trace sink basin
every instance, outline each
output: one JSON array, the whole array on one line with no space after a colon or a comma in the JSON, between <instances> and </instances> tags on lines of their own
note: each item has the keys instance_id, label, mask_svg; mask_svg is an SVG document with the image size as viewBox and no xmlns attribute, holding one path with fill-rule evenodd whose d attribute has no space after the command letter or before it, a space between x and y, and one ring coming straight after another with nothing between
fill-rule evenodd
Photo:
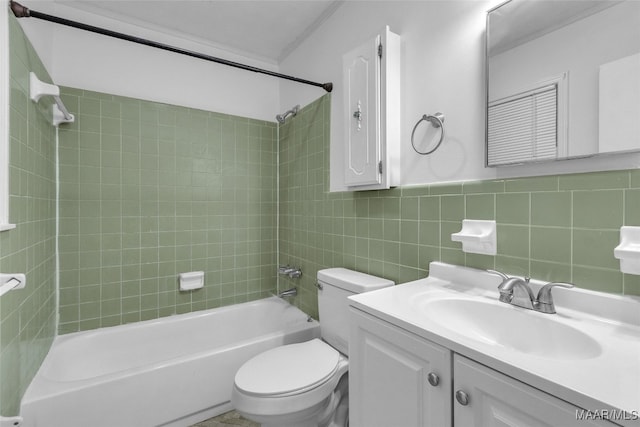
<instances>
[{"instance_id":1,"label":"sink basin","mask_svg":"<svg viewBox=\"0 0 640 427\"><path fill-rule=\"evenodd\" d=\"M543 314L498 302L469 299L448 298L428 301L422 306L430 319L444 327L471 339L511 349L531 355L554 359L586 359L597 357L602 350L598 342L580 330L552 318L554 315Z\"/></svg>"}]
</instances>

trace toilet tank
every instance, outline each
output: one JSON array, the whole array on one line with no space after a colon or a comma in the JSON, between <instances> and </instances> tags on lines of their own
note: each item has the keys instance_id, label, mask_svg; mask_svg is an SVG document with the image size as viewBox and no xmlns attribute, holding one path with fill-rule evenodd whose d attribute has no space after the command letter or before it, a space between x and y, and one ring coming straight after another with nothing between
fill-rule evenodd
<instances>
[{"instance_id":1,"label":"toilet tank","mask_svg":"<svg viewBox=\"0 0 640 427\"><path fill-rule=\"evenodd\" d=\"M349 319L349 306L347 298L352 295L392 286L394 282L389 280L343 268L320 269L317 274L318 288L318 303L321 331L321 335L324 340L343 354L348 355Z\"/></svg>"}]
</instances>

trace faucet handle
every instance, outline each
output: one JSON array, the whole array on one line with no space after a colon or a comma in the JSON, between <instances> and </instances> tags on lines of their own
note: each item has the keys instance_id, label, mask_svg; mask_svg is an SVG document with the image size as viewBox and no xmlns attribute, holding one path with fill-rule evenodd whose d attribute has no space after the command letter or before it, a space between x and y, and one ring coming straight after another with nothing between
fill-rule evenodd
<instances>
[{"instance_id":1,"label":"faucet handle","mask_svg":"<svg viewBox=\"0 0 640 427\"><path fill-rule=\"evenodd\" d=\"M496 270L488 269L486 271L491 274L497 275L501 277L504 280L508 280L510 277L504 273L501 272Z\"/></svg>"},{"instance_id":2,"label":"faucet handle","mask_svg":"<svg viewBox=\"0 0 640 427\"><path fill-rule=\"evenodd\" d=\"M570 283L560 282L549 282L540 288L537 297L536 301L538 306L538 311L545 313L553 314L556 313L554 303L551 292L553 287L560 287L569 289L574 287L574 285Z\"/></svg>"},{"instance_id":3,"label":"faucet handle","mask_svg":"<svg viewBox=\"0 0 640 427\"><path fill-rule=\"evenodd\" d=\"M278 268L278 273L281 274L286 274L286 272L291 268L288 264L286 265L280 265Z\"/></svg>"},{"instance_id":4,"label":"faucet handle","mask_svg":"<svg viewBox=\"0 0 640 427\"><path fill-rule=\"evenodd\" d=\"M499 276L505 281L511 278L513 278L506 274L496 270L488 269L486 271L491 274L497 275ZM530 282L530 277L525 277L527 276L523 277L524 282L527 284Z\"/></svg>"}]
</instances>

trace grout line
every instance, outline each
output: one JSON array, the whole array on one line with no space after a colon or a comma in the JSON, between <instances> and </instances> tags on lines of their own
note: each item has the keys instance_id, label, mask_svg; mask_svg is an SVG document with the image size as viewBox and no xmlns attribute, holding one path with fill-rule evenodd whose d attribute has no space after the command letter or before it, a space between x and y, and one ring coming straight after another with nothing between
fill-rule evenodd
<instances>
[{"instance_id":1,"label":"grout line","mask_svg":"<svg viewBox=\"0 0 640 427\"><path fill-rule=\"evenodd\" d=\"M570 279L572 283L574 280L574 249L573 245L574 239L574 190L570 190L570 228L569 226L570 233L570 258L569 262L570 268Z\"/></svg>"},{"instance_id":2,"label":"grout line","mask_svg":"<svg viewBox=\"0 0 640 427\"><path fill-rule=\"evenodd\" d=\"M533 208L532 203L533 198L532 196L532 192L528 192L528 221L527 225L528 229L528 248L527 253L528 259L527 264L528 276L531 277L532 275L532 216Z\"/></svg>"}]
</instances>

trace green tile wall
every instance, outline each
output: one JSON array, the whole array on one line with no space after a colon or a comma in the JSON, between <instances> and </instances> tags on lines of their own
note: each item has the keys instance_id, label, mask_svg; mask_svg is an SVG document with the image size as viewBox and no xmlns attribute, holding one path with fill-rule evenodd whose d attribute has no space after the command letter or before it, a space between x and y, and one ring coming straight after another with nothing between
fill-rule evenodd
<instances>
[{"instance_id":1,"label":"green tile wall","mask_svg":"<svg viewBox=\"0 0 640 427\"><path fill-rule=\"evenodd\" d=\"M10 174L9 179L10 191L9 220L18 226L12 230L0 232L0 273L26 273L27 285L24 289L11 291L0 298L0 414L7 416L18 415L21 398L49 349L55 333L55 132L49 120L51 102L43 98L37 105L29 99L29 71L35 72L42 81L51 81L41 62L14 17L10 17Z\"/></svg>"},{"instance_id":2,"label":"green tile wall","mask_svg":"<svg viewBox=\"0 0 640 427\"><path fill-rule=\"evenodd\" d=\"M103 327L226 305L263 297L276 290L276 127L273 123L63 87L63 100L76 117L76 122L60 129L60 333ZM177 273L197 270L205 271L206 288L190 292L178 292Z\"/></svg>"},{"instance_id":3,"label":"green tile wall","mask_svg":"<svg viewBox=\"0 0 640 427\"><path fill-rule=\"evenodd\" d=\"M455 183L443 185L410 186L383 191L329 193L329 94L304 109L280 129L280 262L303 267L303 278L288 280L287 285L299 284L301 292L295 303L313 316L317 316L315 277L318 269L336 266L342 266L382 276L400 283L427 276L430 261L439 261L480 268L491 268L518 275L525 275L544 280L569 281L583 288L640 296L640 276L622 274L612 251L619 241L619 228L623 225L640 225L640 170L565 175L529 178ZM463 218L497 220L498 254L494 256L464 254L459 243L451 241L450 234L459 231Z\"/></svg>"}]
</instances>

